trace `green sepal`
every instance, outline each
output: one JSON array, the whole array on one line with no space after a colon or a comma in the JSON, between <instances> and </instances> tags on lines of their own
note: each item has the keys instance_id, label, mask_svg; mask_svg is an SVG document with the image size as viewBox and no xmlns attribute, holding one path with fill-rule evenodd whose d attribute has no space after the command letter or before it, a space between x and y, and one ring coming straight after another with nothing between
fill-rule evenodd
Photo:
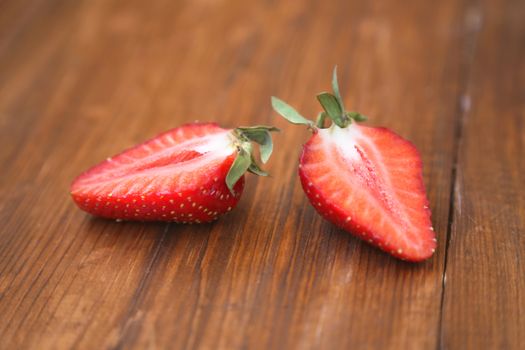
<instances>
[{"instance_id":1,"label":"green sepal","mask_svg":"<svg viewBox=\"0 0 525 350\"><path fill-rule=\"evenodd\" d=\"M332 81L332 88L335 96L340 106L343 111L345 110L342 97L341 96L338 82L337 73L337 64L334 68L333 72Z\"/></svg>"},{"instance_id":2,"label":"green sepal","mask_svg":"<svg viewBox=\"0 0 525 350\"><path fill-rule=\"evenodd\" d=\"M231 193L234 194L233 187L249 168L251 164L251 154L243 147L239 147L237 156L231 166L226 177L226 184Z\"/></svg>"},{"instance_id":3,"label":"green sepal","mask_svg":"<svg viewBox=\"0 0 525 350\"><path fill-rule=\"evenodd\" d=\"M268 131L265 135L266 139L265 143L261 144L260 147L260 154L261 160L263 164L267 163L273 151L273 144L272 139Z\"/></svg>"},{"instance_id":4,"label":"green sepal","mask_svg":"<svg viewBox=\"0 0 525 350\"><path fill-rule=\"evenodd\" d=\"M261 133L266 132L271 132L275 131L278 132L281 130L277 128L272 126L258 125L257 126L247 127L239 127L235 129L238 130L254 141L260 144L260 140L263 139L258 137Z\"/></svg>"},{"instance_id":5,"label":"green sepal","mask_svg":"<svg viewBox=\"0 0 525 350\"><path fill-rule=\"evenodd\" d=\"M240 131L242 135L250 140L255 142L260 145L260 149L261 161L265 164L269 159L273 150L273 144L270 132L275 131L280 131L277 127L263 126L255 126L253 127L240 127L236 129Z\"/></svg>"},{"instance_id":6,"label":"green sepal","mask_svg":"<svg viewBox=\"0 0 525 350\"><path fill-rule=\"evenodd\" d=\"M324 127L326 116L326 112L319 112L318 116L316 120L316 126L319 128L323 129Z\"/></svg>"},{"instance_id":7,"label":"green sepal","mask_svg":"<svg viewBox=\"0 0 525 350\"><path fill-rule=\"evenodd\" d=\"M252 154L251 161L251 163L248 169L248 172L260 176L269 176L269 174L265 171L259 167Z\"/></svg>"},{"instance_id":8,"label":"green sepal","mask_svg":"<svg viewBox=\"0 0 525 350\"><path fill-rule=\"evenodd\" d=\"M356 121L356 122L360 122L365 121L368 119L366 116L361 114L357 112L346 112L346 115L350 118Z\"/></svg>"},{"instance_id":9,"label":"green sepal","mask_svg":"<svg viewBox=\"0 0 525 350\"><path fill-rule=\"evenodd\" d=\"M344 115L343 110L336 97L330 93L326 92L323 92L317 95L318 100L327 114L333 122L337 125L342 128L346 127L348 124L348 118Z\"/></svg>"},{"instance_id":10,"label":"green sepal","mask_svg":"<svg viewBox=\"0 0 525 350\"><path fill-rule=\"evenodd\" d=\"M291 123L296 124L306 125L310 127L313 126L313 122L309 120L304 117L291 106L285 102L278 98L272 95L271 100L272 107L275 111Z\"/></svg>"}]
</instances>

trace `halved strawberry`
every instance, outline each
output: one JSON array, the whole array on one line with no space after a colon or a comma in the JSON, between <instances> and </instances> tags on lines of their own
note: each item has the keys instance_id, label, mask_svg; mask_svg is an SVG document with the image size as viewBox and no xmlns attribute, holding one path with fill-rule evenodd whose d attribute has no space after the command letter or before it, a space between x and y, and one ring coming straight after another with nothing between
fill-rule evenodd
<instances>
[{"instance_id":1,"label":"halved strawberry","mask_svg":"<svg viewBox=\"0 0 525 350\"><path fill-rule=\"evenodd\" d=\"M398 258L411 261L420 261L432 256L436 247L436 241L431 222L429 208L422 177L422 164L420 156L414 145L388 129L384 128L362 126L355 123L366 118L357 112L345 112L339 91L335 69L332 82L334 93L319 93L318 98L324 110L319 116L316 124L303 117L293 108L277 98L272 97L272 104L275 110L293 124L305 124L313 131L313 135L303 147L299 167L299 173L303 189L315 209L325 218L343 229ZM331 119L333 123L329 128L324 128L325 118Z\"/></svg>"},{"instance_id":2,"label":"halved strawberry","mask_svg":"<svg viewBox=\"0 0 525 350\"><path fill-rule=\"evenodd\" d=\"M270 132L278 129L271 127L259 126L246 128L224 129L213 123L191 123L168 131L142 144L125 151L96 165L76 178L71 187L71 194L76 204L83 210L97 216L122 220L156 220L189 223L209 222L235 207L241 196L244 184L244 173L248 171L263 176L268 175L259 168L253 157L251 140L259 144L262 162L266 162L272 151L272 144Z\"/></svg>"}]
</instances>

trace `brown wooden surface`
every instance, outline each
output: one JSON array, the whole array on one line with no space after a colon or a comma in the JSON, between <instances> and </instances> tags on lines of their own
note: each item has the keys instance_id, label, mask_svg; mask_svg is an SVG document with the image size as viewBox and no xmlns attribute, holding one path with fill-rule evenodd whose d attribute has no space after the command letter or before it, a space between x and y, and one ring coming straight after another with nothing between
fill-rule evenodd
<instances>
[{"instance_id":1,"label":"brown wooden surface","mask_svg":"<svg viewBox=\"0 0 525 350\"><path fill-rule=\"evenodd\" d=\"M352 348L403 349L524 348L525 330L525 175L525 2L517 0L487 1L445 0L435 3L423 1L279 1L3 0L0 8L0 349L117 348L236 349L345 349ZM328 87L333 64L338 64L346 103L371 117L370 125L387 125L419 146L425 166L424 174L439 244L435 257L422 264L403 263L375 250L321 219L307 202L296 176L297 156L309 132L278 119L270 110L269 95L278 95L312 116L318 111L314 94ZM76 208L68 195L68 185L79 172L106 157L169 128L194 119L217 121L225 126L273 123L284 131L275 137L276 151L267 168L275 175L267 179L248 178L247 188L237 209L213 224L198 226L168 224L119 223L91 218Z\"/></svg>"}]
</instances>

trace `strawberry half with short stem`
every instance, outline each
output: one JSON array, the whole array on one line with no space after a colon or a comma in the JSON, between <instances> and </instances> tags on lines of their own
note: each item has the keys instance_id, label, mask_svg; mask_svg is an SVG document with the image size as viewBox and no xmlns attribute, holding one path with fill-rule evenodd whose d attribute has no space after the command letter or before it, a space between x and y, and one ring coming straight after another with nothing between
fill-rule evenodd
<instances>
[{"instance_id":1,"label":"strawberry half with short stem","mask_svg":"<svg viewBox=\"0 0 525 350\"><path fill-rule=\"evenodd\" d=\"M96 165L76 178L71 187L71 194L76 204L83 210L93 215L120 220L163 221L171 221L185 223L203 223L213 221L236 206L242 193L244 185L244 175L246 171L263 176L268 175L258 165L254 157L252 142L259 144L261 161L266 163L272 152L273 147L270 132L278 129L266 126L244 127L233 129L220 128L216 123L190 123L165 132L144 143L127 150Z\"/></svg>"},{"instance_id":2,"label":"strawberry half with short stem","mask_svg":"<svg viewBox=\"0 0 525 350\"><path fill-rule=\"evenodd\" d=\"M303 117L293 108L278 98L272 97L272 104L275 111L292 123L305 125L312 131L313 135L304 146L300 157L299 172L302 186L311 203L322 216L334 224L371 244L400 259L412 261L419 261L429 258L435 251L436 241L431 222L431 213L429 209L422 176L422 163L419 153L413 144L386 128L362 126L357 123L366 119L362 114L345 110L338 86L336 68L332 79L333 93L322 92L317 97L324 110L319 115L315 123ZM325 127L325 119L331 120L331 126Z\"/></svg>"}]
</instances>

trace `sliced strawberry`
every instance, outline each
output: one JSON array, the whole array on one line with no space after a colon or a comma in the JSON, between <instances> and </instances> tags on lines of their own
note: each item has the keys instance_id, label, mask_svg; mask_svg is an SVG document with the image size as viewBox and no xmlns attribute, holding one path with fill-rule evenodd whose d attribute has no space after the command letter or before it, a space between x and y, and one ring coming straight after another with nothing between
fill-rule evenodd
<instances>
[{"instance_id":1,"label":"sliced strawberry","mask_svg":"<svg viewBox=\"0 0 525 350\"><path fill-rule=\"evenodd\" d=\"M422 165L418 152L412 144L385 128L372 128L355 124L343 129L336 126L332 128L319 130L305 145L301 156L299 173L304 191L318 212L330 221L370 243L397 257L415 261L422 260L431 256L436 246L430 220L430 214L421 175Z\"/></svg>"},{"instance_id":2,"label":"sliced strawberry","mask_svg":"<svg viewBox=\"0 0 525 350\"><path fill-rule=\"evenodd\" d=\"M430 212L423 182L421 157L414 145L386 128L377 128L358 125L355 121L362 120L363 116L354 112L344 112L334 71L334 87L335 95L324 93L318 97L325 110L319 119L317 125L307 120L282 101L274 98L272 102L276 110L287 119L297 124L305 124L314 131L313 135L303 148L300 160L299 173L303 189L316 210L328 220L347 231L398 258L411 261L421 261L431 256L436 249L436 242L430 218ZM334 123L328 128L324 128L324 120L328 116Z\"/></svg>"},{"instance_id":3,"label":"sliced strawberry","mask_svg":"<svg viewBox=\"0 0 525 350\"><path fill-rule=\"evenodd\" d=\"M94 215L109 218L129 220L156 220L195 223L214 221L220 215L232 209L240 199L244 184L244 172L248 170L264 175L253 160L251 141L254 137L269 136L269 132L276 129L264 127L229 129L224 129L213 123L192 123L170 130L144 143L106 160L77 177L71 187L71 193L74 200L80 208ZM271 137L269 145L261 141L261 154L263 149L271 153Z\"/></svg>"}]
</instances>

